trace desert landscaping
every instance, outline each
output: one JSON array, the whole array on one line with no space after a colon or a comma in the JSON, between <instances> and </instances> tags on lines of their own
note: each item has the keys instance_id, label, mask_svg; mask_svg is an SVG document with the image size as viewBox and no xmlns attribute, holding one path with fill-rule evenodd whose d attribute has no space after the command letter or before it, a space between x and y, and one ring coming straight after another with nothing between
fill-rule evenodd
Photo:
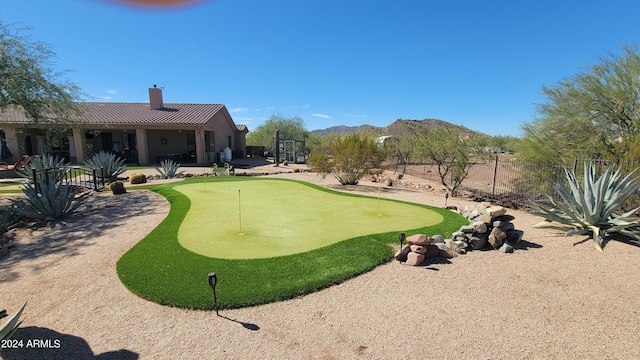
<instances>
[{"instance_id":1,"label":"desert landscaping","mask_svg":"<svg viewBox=\"0 0 640 360\"><path fill-rule=\"evenodd\" d=\"M166 198L147 190L136 190L117 197L106 191L93 196L91 208L52 227L14 229L15 244L9 256L0 259L1 305L11 313L27 302L21 326L11 339L27 341L37 339L49 346L0 350L3 359L137 359L191 359L304 358L315 359L376 358L557 359L561 358L612 359L635 359L640 357L638 342L639 322L640 257L636 246L617 241L609 241L601 253L580 235L566 238L561 230L533 227L542 219L522 211L507 209L515 228L525 233L511 254L492 250L474 250L450 259L435 257L413 267L394 260L340 284L295 299L236 310L198 311L167 307L136 297L121 284L114 267L119 258L164 219L169 208ZM376 195L377 184L367 181L346 188L328 176L325 180L310 172L292 172L292 167L267 165L237 172L270 173L264 176L302 180L343 191ZM383 186L380 192L383 197L444 207L444 196L437 184L425 184L422 179L405 176L403 182L426 185L413 190L400 186ZM448 198L448 205L461 209L478 204L463 198Z\"/></svg>"}]
</instances>

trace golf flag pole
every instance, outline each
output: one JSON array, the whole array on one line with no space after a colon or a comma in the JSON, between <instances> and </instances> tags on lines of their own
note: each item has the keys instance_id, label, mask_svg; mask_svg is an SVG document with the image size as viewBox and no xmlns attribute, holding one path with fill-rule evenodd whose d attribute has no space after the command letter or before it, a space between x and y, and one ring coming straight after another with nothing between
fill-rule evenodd
<instances>
[{"instance_id":1,"label":"golf flag pole","mask_svg":"<svg viewBox=\"0 0 640 360\"><path fill-rule=\"evenodd\" d=\"M238 235L244 235L242 231L242 227L241 208L241 191L239 188L238 193L238 203L239 221L239 231Z\"/></svg>"},{"instance_id":2,"label":"golf flag pole","mask_svg":"<svg viewBox=\"0 0 640 360\"><path fill-rule=\"evenodd\" d=\"M378 216L379 216L383 215L381 213L380 196L381 186L381 181L382 181L380 176L378 176Z\"/></svg>"}]
</instances>

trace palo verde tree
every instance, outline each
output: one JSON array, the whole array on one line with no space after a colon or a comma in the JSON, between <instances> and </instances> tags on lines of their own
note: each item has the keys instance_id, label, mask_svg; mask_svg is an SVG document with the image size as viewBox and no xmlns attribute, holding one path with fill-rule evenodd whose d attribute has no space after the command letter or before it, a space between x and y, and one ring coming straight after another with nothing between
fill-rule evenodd
<instances>
[{"instance_id":1,"label":"palo verde tree","mask_svg":"<svg viewBox=\"0 0 640 360\"><path fill-rule=\"evenodd\" d=\"M288 118L281 115L271 115L264 123L257 127L247 135L247 144L258 146L264 146L266 151L273 152L274 148L274 138L275 130L278 129L281 139L286 139L307 140L309 136L309 132L305 128L304 120L298 116Z\"/></svg>"},{"instance_id":2,"label":"palo verde tree","mask_svg":"<svg viewBox=\"0 0 640 360\"><path fill-rule=\"evenodd\" d=\"M468 176L475 159L481 157L484 146L479 140L474 138L473 134L461 134L459 131L449 127L437 127L432 129L420 129L415 142L414 157L422 159L422 161L435 165L442 185L446 187L451 196L456 196L461 185L464 179Z\"/></svg>"},{"instance_id":3,"label":"palo verde tree","mask_svg":"<svg viewBox=\"0 0 640 360\"><path fill-rule=\"evenodd\" d=\"M336 178L342 185L357 185L361 178L371 173L373 169L378 169L385 157L385 152L383 148L379 146L373 137L365 136L359 133L352 133L352 134L335 138L331 144L331 150L329 154L321 149L310 154L307 163L312 170L325 178L329 173Z\"/></svg>"},{"instance_id":4,"label":"palo verde tree","mask_svg":"<svg viewBox=\"0 0 640 360\"><path fill-rule=\"evenodd\" d=\"M71 116L79 111L74 101L80 97L80 88L65 78L66 72L55 71L53 61L55 54L50 45L42 42L34 41L29 35L25 33L26 29L9 27L0 21L0 111L10 106L15 106L23 109L28 118L36 125L46 129L49 145L58 145L65 127L71 120Z\"/></svg>"},{"instance_id":5,"label":"palo verde tree","mask_svg":"<svg viewBox=\"0 0 640 360\"><path fill-rule=\"evenodd\" d=\"M640 58L637 45L632 46L623 46L621 55L610 54L583 72L565 79L551 87L544 87L542 91L545 101L537 107L538 116L534 121L523 126L524 137L519 152L519 158L526 161L541 163L570 163L575 158L585 158L600 157L614 159L640 153L638 146L640 142Z\"/></svg>"}]
</instances>

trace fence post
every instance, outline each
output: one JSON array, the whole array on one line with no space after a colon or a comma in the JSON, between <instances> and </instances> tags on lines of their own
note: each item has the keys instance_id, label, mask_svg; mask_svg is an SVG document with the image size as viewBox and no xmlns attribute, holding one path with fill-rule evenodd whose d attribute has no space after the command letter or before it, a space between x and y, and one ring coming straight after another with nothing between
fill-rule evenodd
<instances>
[{"instance_id":1,"label":"fence post","mask_svg":"<svg viewBox=\"0 0 640 360\"><path fill-rule=\"evenodd\" d=\"M495 188L496 184L497 172L499 157L500 156L496 155L494 167L493 177L492 184L492 189L491 193L492 199L495 195Z\"/></svg>"},{"instance_id":2,"label":"fence post","mask_svg":"<svg viewBox=\"0 0 640 360\"><path fill-rule=\"evenodd\" d=\"M92 169L93 176L94 190L96 191L98 190L97 179L97 169L93 168L95 169Z\"/></svg>"}]
</instances>

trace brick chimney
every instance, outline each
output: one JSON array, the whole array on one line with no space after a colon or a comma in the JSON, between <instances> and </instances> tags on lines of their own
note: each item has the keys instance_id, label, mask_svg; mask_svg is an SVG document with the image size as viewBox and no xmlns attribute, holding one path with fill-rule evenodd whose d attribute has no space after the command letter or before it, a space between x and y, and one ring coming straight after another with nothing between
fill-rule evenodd
<instances>
[{"instance_id":1,"label":"brick chimney","mask_svg":"<svg viewBox=\"0 0 640 360\"><path fill-rule=\"evenodd\" d=\"M156 87L154 83L153 88L149 88L150 109L153 110L159 110L163 109L162 89Z\"/></svg>"}]
</instances>

